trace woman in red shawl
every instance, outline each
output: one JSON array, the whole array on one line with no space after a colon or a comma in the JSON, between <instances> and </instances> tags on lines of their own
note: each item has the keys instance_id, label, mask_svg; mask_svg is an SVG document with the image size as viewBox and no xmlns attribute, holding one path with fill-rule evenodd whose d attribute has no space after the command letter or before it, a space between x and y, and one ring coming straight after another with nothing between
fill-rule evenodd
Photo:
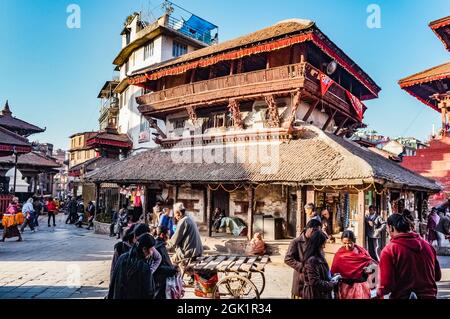
<instances>
[{"instance_id":1,"label":"woman in red shawl","mask_svg":"<svg viewBox=\"0 0 450 319\"><path fill-rule=\"evenodd\" d=\"M342 280L339 290L339 299L370 299L371 295L366 268L372 264L376 263L365 249L355 244L355 236L353 232L349 230L343 232L341 239L343 246L339 249L334 258L331 269L332 274L339 274L342 276Z\"/></svg>"}]
</instances>

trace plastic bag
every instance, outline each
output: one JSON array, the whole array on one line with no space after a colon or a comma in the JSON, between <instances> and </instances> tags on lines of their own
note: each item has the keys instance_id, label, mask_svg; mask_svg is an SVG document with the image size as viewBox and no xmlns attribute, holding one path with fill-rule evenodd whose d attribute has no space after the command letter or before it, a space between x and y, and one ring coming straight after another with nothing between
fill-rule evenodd
<instances>
[{"instance_id":1,"label":"plastic bag","mask_svg":"<svg viewBox=\"0 0 450 319\"><path fill-rule=\"evenodd\" d=\"M182 299L184 296L185 292L182 279L181 276L177 275L177 276L167 278L166 281L166 298L169 299Z\"/></svg>"}]
</instances>

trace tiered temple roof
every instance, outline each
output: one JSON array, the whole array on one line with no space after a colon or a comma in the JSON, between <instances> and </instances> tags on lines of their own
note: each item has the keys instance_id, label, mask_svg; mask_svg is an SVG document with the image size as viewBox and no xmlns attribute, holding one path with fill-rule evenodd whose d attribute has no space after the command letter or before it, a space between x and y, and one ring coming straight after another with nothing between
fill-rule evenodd
<instances>
[{"instance_id":1,"label":"tiered temple roof","mask_svg":"<svg viewBox=\"0 0 450 319\"><path fill-rule=\"evenodd\" d=\"M9 106L8 101L7 101L0 115L0 127L3 127L9 130L22 136L27 137L33 134L44 132L45 130L34 125L12 116L12 113Z\"/></svg>"}]
</instances>

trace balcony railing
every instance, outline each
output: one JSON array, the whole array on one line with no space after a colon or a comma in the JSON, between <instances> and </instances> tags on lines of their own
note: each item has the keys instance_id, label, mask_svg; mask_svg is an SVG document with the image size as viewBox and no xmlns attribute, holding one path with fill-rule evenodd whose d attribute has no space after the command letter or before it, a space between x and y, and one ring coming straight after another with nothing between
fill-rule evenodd
<instances>
[{"instance_id":1,"label":"balcony railing","mask_svg":"<svg viewBox=\"0 0 450 319\"><path fill-rule=\"evenodd\" d=\"M140 111L144 113L151 112L157 112L193 104L212 103L224 101L232 98L247 97L266 94L276 94L280 92L287 92L302 88L308 91L314 95L320 97L320 89L319 70L308 63L299 63L290 65L221 77L178 86L150 93L137 98ZM325 97L330 102L338 106L347 110L349 104L346 97L345 89L336 82L330 89Z\"/></svg>"}]
</instances>

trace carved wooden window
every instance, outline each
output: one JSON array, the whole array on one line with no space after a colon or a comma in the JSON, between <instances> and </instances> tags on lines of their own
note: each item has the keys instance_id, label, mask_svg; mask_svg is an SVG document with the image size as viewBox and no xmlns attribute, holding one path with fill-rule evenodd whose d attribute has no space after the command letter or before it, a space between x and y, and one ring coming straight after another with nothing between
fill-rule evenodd
<instances>
[{"instance_id":1,"label":"carved wooden window","mask_svg":"<svg viewBox=\"0 0 450 319\"><path fill-rule=\"evenodd\" d=\"M186 119L182 118L184 119L178 119L174 120L174 121L173 125L174 129L184 129L185 125Z\"/></svg>"}]
</instances>

